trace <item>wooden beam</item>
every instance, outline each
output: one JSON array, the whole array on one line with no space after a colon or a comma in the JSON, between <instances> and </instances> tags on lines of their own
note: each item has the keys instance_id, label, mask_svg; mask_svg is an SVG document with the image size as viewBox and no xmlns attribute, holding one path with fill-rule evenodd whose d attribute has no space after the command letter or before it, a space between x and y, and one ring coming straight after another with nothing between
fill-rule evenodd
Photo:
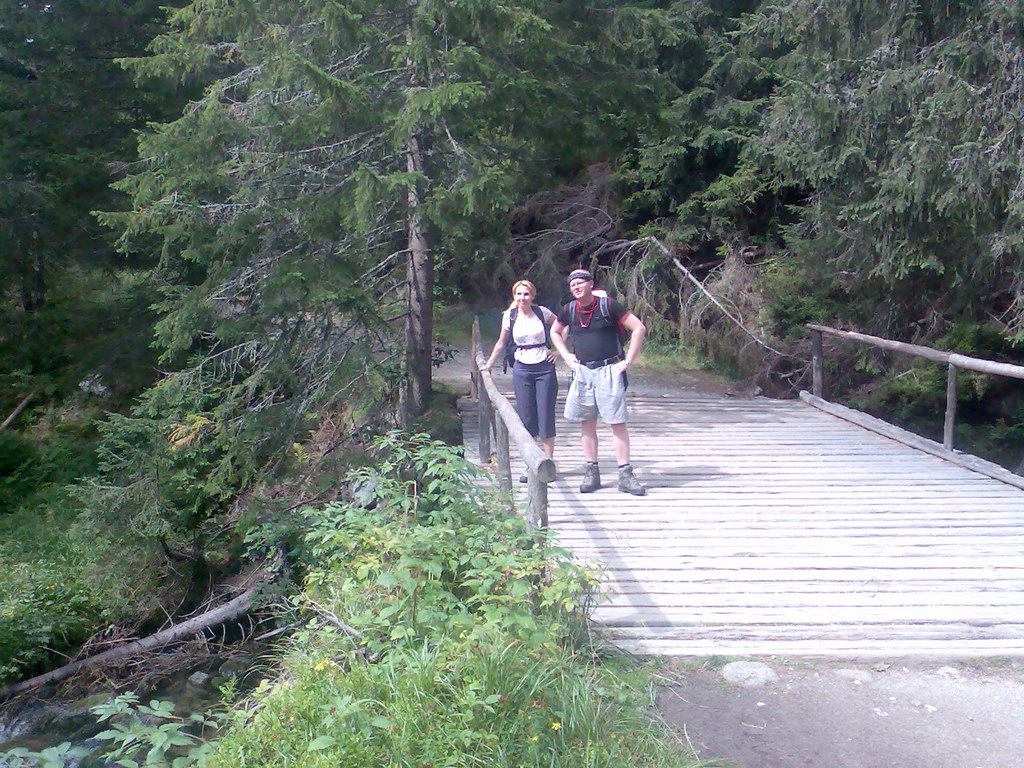
<instances>
[{"instance_id":1,"label":"wooden beam","mask_svg":"<svg viewBox=\"0 0 1024 768\"><path fill-rule=\"evenodd\" d=\"M1024 379L1024 366L998 362L969 357L952 352L949 357L949 362L961 368L989 374L1006 376L1020 379Z\"/></svg>"},{"instance_id":2,"label":"wooden beam","mask_svg":"<svg viewBox=\"0 0 1024 768\"><path fill-rule=\"evenodd\" d=\"M499 418L494 422L495 432L495 447L499 487L502 494L511 494L512 487L509 436L508 429L503 419Z\"/></svg>"},{"instance_id":3,"label":"wooden beam","mask_svg":"<svg viewBox=\"0 0 1024 768\"><path fill-rule=\"evenodd\" d=\"M888 350L925 358L934 362L947 364L951 363L961 368L978 372L1024 379L1024 366L981 359L934 349L930 347L902 342L856 332L842 330L811 323L806 326L811 332L818 332Z\"/></svg>"},{"instance_id":4,"label":"wooden beam","mask_svg":"<svg viewBox=\"0 0 1024 768\"><path fill-rule=\"evenodd\" d=\"M813 407L904 444L1018 488L1024 489L1024 478L992 462L976 457L947 449L938 443L866 414L835 403L828 402L805 391L800 391L800 399Z\"/></svg>"},{"instance_id":5,"label":"wooden beam","mask_svg":"<svg viewBox=\"0 0 1024 768\"><path fill-rule=\"evenodd\" d=\"M824 386L824 372L823 357L822 332L818 330L811 330L812 352L812 390L815 395L819 397L825 397Z\"/></svg>"},{"instance_id":6,"label":"wooden beam","mask_svg":"<svg viewBox=\"0 0 1024 768\"><path fill-rule=\"evenodd\" d=\"M894 351L921 357L940 363L948 363L950 353L923 346L883 338L867 334L849 331L845 331L812 323L806 326L809 330L865 344L889 351Z\"/></svg>"}]
</instances>

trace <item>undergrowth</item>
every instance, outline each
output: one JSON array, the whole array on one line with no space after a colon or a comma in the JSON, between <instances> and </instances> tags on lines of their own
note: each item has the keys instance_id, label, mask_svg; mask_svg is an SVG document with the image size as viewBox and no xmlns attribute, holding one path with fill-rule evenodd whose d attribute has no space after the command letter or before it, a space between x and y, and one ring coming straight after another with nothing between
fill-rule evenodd
<instances>
[{"instance_id":1,"label":"undergrowth","mask_svg":"<svg viewBox=\"0 0 1024 768\"><path fill-rule=\"evenodd\" d=\"M0 654L0 686L62 662L63 652L80 644L105 625L127 621L134 615L147 613L154 607L149 604L160 591L160 574L154 567L154 558L132 541L129 533L115 539L79 526L73 500L55 490L49 497L50 503L0 516Z\"/></svg>"},{"instance_id":2,"label":"undergrowth","mask_svg":"<svg viewBox=\"0 0 1024 768\"><path fill-rule=\"evenodd\" d=\"M211 717L162 714L162 731L123 706L106 737L119 742L118 765L228 768L401 766L411 768L526 768L530 766L643 767L688 765L666 730L649 713L653 703L650 682L639 667L617 660L601 660L587 641L586 609L596 583L594 573L574 562L568 553L533 535L472 481L473 468L452 448L424 437L393 434L375 441L376 464L350 474L351 500L303 510L306 535L293 560L305 572L302 587L289 601L294 632L278 663L278 673L218 716L223 726L213 743L197 735ZM146 711L162 710L156 701ZM22 751L19 761L35 757Z\"/></svg>"}]
</instances>

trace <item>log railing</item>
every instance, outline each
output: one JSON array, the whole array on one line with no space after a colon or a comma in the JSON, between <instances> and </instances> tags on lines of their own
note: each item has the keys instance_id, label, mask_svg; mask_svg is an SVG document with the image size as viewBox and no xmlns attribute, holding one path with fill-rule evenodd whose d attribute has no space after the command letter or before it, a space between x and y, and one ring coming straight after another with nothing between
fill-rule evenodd
<instances>
[{"instance_id":1,"label":"log railing","mask_svg":"<svg viewBox=\"0 0 1024 768\"><path fill-rule=\"evenodd\" d=\"M990 462L954 451L954 434L957 399L957 373L959 369L1024 379L1024 366L998 362L947 352L924 346L891 340L866 334L842 330L815 324L808 324L812 345L812 397L805 392L801 393L801 399L825 410L842 409L844 418L918 448L954 461L974 470L1024 488L1024 479ZM903 353L927 359L947 366L947 393L942 444L913 435L887 423L864 414L852 418L850 410L827 402L824 372L823 334L876 347L883 350Z\"/></svg>"},{"instance_id":2,"label":"log railing","mask_svg":"<svg viewBox=\"0 0 1024 768\"><path fill-rule=\"evenodd\" d=\"M540 448L529 433L512 405L496 386L489 371L480 371L486 360L481 341L479 318L473 322L471 357L471 395L475 394L478 402L479 430L479 456L482 463L489 464L492 454L492 436L499 488L503 494L511 497L512 477L510 458L510 440L514 441L527 468L527 507L524 517L529 528L546 528L548 524L548 501L547 486L556 476L556 465Z\"/></svg>"}]
</instances>

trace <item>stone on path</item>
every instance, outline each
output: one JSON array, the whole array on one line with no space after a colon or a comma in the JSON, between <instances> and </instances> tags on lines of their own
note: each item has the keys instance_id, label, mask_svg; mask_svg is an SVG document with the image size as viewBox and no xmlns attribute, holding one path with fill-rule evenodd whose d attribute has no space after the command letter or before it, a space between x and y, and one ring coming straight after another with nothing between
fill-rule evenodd
<instances>
[{"instance_id":1,"label":"stone on path","mask_svg":"<svg viewBox=\"0 0 1024 768\"><path fill-rule=\"evenodd\" d=\"M760 662L739 661L727 664L722 668L721 673L724 679L732 683L741 685L748 688L755 688L771 682L777 682L779 678L776 672L767 664Z\"/></svg>"},{"instance_id":2,"label":"stone on path","mask_svg":"<svg viewBox=\"0 0 1024 768\"><path fill-rule=\"evenodd\" d=\"M852 680L854 683L863 684L869 683L873 680L873 676L869 671L854 669L839 669L835 671L836 675Z\"/></svg>"}]
</instances>

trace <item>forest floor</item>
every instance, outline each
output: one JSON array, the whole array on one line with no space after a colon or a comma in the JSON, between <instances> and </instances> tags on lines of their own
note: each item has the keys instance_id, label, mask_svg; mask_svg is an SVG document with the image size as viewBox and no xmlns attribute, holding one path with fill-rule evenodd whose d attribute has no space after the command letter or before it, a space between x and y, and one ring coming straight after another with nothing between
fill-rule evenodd
<instances>
[{"instance_id":1,"label":"forest floor","mask_svg":"<svg viewBox=\"0 0 1024 768\"><path fill-rule=\"evenodd\" d=\"M666 683L659 691L657 705L667 725L675 731L687 752L709 766L736 768L1024 768L1024 660L888 660L788 659L768 658L753 660L763 677L754 676L745 683L726 680L720 659L667 659ZM630 390L649 395L689 391L746 398L755 393L704 370L680 370L671 374L638 366L631 370ZM460 394L468 392L468 355L461 353L438 372L437 379Z\"/></svg>"}]
</instances>

